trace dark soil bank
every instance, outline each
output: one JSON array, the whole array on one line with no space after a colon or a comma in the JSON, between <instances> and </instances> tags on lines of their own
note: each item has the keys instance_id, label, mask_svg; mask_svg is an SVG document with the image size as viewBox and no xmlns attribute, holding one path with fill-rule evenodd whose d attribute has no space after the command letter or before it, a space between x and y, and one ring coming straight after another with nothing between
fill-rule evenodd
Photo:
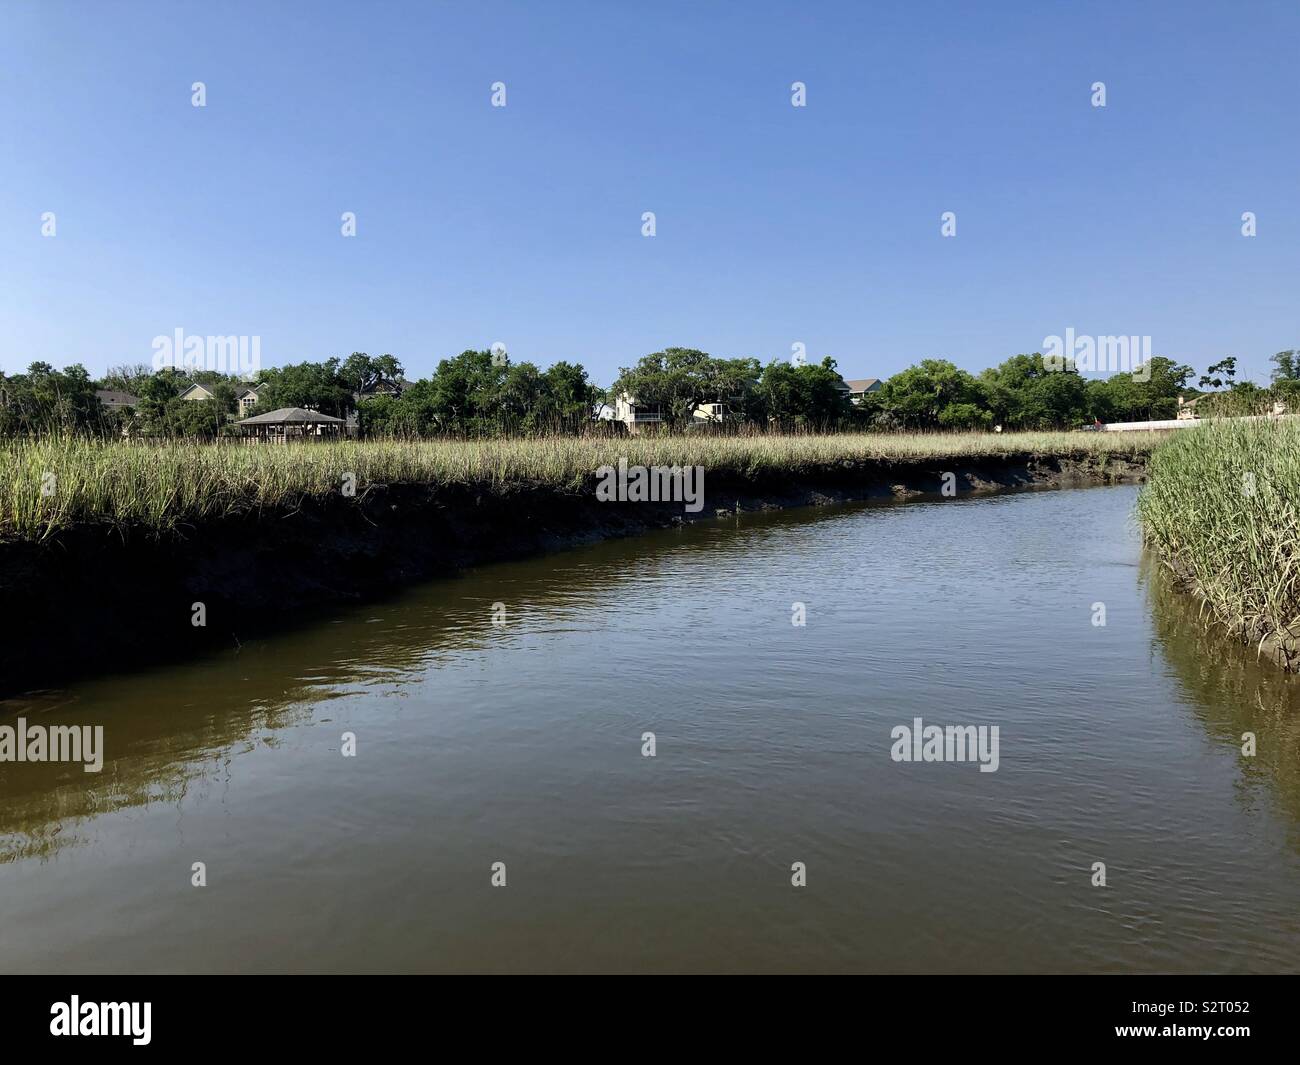
<instances>
[{"instance_id":1,"label":"dark soil bank","mask_svg":"<svg viewBox=\"0 0 1300 1065\"><path fill-rule=\"evenodd\" d=\"M325 617L331 605L377 598L420 580L486 562L521 557L731 512L940 493L945 468L955 474L958 494L1024 488L1142 481L1144 468L1119 461L1102 467L1024 455L1012 460L956 468L936 463L849 465L802 472L796 477L744 481L706 474L704 511L687 515L679 503L598 503L593 487L582 495L527 487L500 494L422 485L372 486L352 498L309 499L290 514L246 513L160 539L146 532L86 526L43 544L0 544L0 616L7 631L0 645L0 695L60 685L76 676L129 668L237 644L242 639ZM196 603L206 610L205 625L194 625Z\"/></svg>"}]
</instances>

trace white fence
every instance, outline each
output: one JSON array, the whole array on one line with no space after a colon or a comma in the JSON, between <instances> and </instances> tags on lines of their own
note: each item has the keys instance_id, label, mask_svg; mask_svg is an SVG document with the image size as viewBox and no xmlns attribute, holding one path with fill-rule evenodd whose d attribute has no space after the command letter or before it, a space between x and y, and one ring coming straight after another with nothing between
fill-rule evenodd
<instances>
[{"instance_id":1,"label":"white fence","mask_svg":"<svg viewBox=\"0 0 1300 1065\"><path fill-rule=\"evenodd\" d=\"M1106 423L1101 427L1101 431L1111 432L1179 429L1195 427L1201 423L1198 419L1161 420L1134 422Z\"/></svg>"},{"instance_id":2,"label":"white fence","mask_svg":"<svg viewBox=\"0 0 1300 1065\"><path fill-rule=\"evenodd\" d=\"M1192 418L1193 419L1162 420L1135 422L1107 423L1102 426L1102 431L1115 432L1145 430L1158 430L1192 428L1204 423L1204 419ZM1300 417L1300 415L1275 413L1268 414L1219 419L1225 421L1271 421L1283 418Z\"/></svg>"}]
</instances>

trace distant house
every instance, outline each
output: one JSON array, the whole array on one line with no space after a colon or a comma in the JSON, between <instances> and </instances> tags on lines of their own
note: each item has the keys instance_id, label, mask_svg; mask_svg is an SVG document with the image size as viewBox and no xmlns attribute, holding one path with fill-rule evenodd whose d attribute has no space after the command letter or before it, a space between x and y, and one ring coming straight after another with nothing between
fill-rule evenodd
<instances>
[{"instance_id":1,"label":"distant house","mask_svg":"<svg viewBox=\"0 0 1300 1065\"><path fill-rule=\"evenodd\" d=\"M728 394L716 393L711 401L696 404L691 413L696 423L718 424L740 420L743 416L745 403L745 388L752 389L757 388L758 380L752 377L743 384L736 383L737 391Z\"/></svg>"},{"instance_id":2,"label":"distant house","mask_svg":"<svg viewBox=\"0 0 1300 1065\"><path fill-rule=\"evenodd\" d=\"M256 406L258 401L258 385L242 387L236 391L236 398L239 416L247 417Z\"/></svg>"},{"instance_id":3,"label":"distant house","mask_svg":"<svg viewBox=\"0 0 1300 1065\"><path fill-rule=\"evenodd\" d=\"M1193 420L1197 418L1196 407L1199 397L1195 397L1189 400L1181 396L1178 399L1178 406L1176 416L1176 420Z\"/></svg>"},{"instance_id":4,"label":"distant house","mask_svg":"<svg viewBox=\"0 0 1300 1065\"><path fill-rule=\"evenodd\" d=\"M739 420L743 407L744 395L734 395L724 400L697 404L693 410L693 417L695 421L711 424L720 424Z\"/></svg>"},{"instance_id":5,"label":"distant house","mask_svg":"<svg viewBox=\"0 0 1300 1065\"><path fill-rule=\"evenodd\" d=\"M661 424L663 420L661 405L640 403L627 392L623 392L616 398L614 419L623 422L628 428L630 432L634 433L644 426Z\"/></svg>"},{"instance_id":6,"label":"distant house","mask_svg":"<svg viewBox=\"0 0 1300 1065\"><path fill-rule=\"evenodd\" d=\"M853 379L842 382L847 387L850 400L855 405L859 404L866 395L880 391L882 384L880 379L872 378L868 379Z\"/></svg>"},{"instance_id":7,"label":"distant house","mask_svg":"<svg viewBox=\"0 0 1300 1065\"><path fill-rule=\"evenodd\" d=\"M389 396L395 398L411 387L412 383L404 378L400 378L394 381L382 379L353 394L353 398L357 402L372 398L383 396Z\"/></svg>"},{"instance_id":8,"label":"distant house","mask_svg":"<svg viewBox=\"0 0 1300 1065\"><path fill-rule=\"evenodd\" d=\"M731 415L727 404L719 402L697 404L693 410L693 418L698 421L714 424L719 424L730 419Z\"/></svg>"},{"instance_id":9,"label":"distant house","mask_svg":"<svg viewBox=\"0 0 1300 1065\"><path fill-rule=\"evenodd\" d=\"M238 386L235 391L236 413L225 415L228 421L249 416L258 405L260 383ZM197 383L189 386L180 392L177 398L188 401L197 401L204 402L215 399L215 395L209 388Z\"/></svg>"},{"instance_id":10,"label":"distant house","mask_svg":"<svg viewBox=\"0 0 1300 1065\"><path fill-rule=\"evenodd\" d=\"M141 399L131 394L120 390L98 389L95 394L104 408L111 412L125 409L130 410L139 405Z\"/></svg>"}]
</instances>

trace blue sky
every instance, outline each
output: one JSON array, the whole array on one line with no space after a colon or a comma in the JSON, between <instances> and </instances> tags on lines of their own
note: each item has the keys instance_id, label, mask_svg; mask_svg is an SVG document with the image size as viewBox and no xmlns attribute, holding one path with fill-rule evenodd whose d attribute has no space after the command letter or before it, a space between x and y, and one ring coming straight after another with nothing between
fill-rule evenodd
<instances>
[{"instance_id":1,"label":"blue sky","mask_svg":"<svg viewBox=\"0 0 1300 1065\"><path fill-rule=\"evenodd\" d=\"M37 359L90 368L150 360L155 335L260 335L265 364L391 351L418 377L458 350L504 342L513 359L582 361L601 384L641 355L673 344L769 361L804 343L811 358L832 354L846 377L886 376L923 357L945 357L974 372L1062 333L1151 335L1154 350L1197 367L1235 353L1247 375L1265 381L1271 352L1300 345L1299 5L1292 3L578 3L180 3L0 1L0 368L12 372ZM941 212L957 213L957 237L940 237ZM791 82L807 83L807 108L791 107ZM1241 212L1257 214L1258 237L1241 236ZM342 212L357 213L357 237L340 236ZM207 107L191 107L192 82L206 82ZM1090 106L1092 82L1106 83L1107 107ZM507 84L507 107L490 106L494 81ZM642 212L656 212L657 236L641 236ZM55 212L57 236L41 236L41 215Z\"/></svg>"}]
</instances>

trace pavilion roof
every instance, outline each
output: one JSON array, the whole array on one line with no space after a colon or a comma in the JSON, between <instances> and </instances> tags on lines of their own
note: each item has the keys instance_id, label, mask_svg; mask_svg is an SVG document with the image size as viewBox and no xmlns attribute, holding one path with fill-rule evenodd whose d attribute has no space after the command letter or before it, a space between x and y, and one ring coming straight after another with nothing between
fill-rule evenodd
<instances>
[{"instance_id":1,"label":"pavilion roof","mask_svg":"<svg viewBox=\"0 0 1300 1065\"><path fill-rule=\"evenodd\" d=\"M244 426L298 424L344 424L344 419L297 407L289 407L275 410L241 420L236 424Z\"/></svg>"}]
</instances>

